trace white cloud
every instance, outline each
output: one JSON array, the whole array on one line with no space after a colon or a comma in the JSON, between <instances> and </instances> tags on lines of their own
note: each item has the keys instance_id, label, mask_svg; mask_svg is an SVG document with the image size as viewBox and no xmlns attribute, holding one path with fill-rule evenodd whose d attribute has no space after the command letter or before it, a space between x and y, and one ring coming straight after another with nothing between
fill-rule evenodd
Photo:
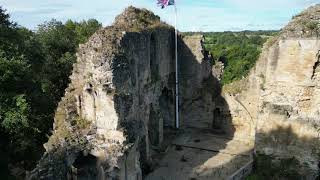
<instances>
[{"instance_id":1,"label":"white cloud","mask_svg":"<svg viewBox=\"0 0 320 180\"><path fill-rule=\"evenodd\" d=\"M225 0L228 5L238 7L238 8L251 9L257 8L257 10L266 9L282 9L286 10L283 8L299 8L309 6L318 2L319 3L320 1L318 0Z\"/></svg>"},{"instance_id":2,"label":"white cloud","mask_svg":"<svg viewBox=\"0 0 320 180\"><path fill-rule=\"evenodd\" d=\"M197 30L217 31L241 29L276 29L280 28L295 14L311 4L320 3L320 0L200 0L178 0L178 21L179 29L184 31ZM124 8L130 5L147 8L159 15L162 19L170 24L174 24L174 15L172 7L161 9L156 6L156 0L65 0L0 0L0 4L6 8L12 16L12 19L22 25L30 28L34 28L39 24L54 18L58 20L64 21L68 19L79 20L91 18L96 18L105 25L109 25L117 14L121 13Z\"/></svg>"}]
</instances>

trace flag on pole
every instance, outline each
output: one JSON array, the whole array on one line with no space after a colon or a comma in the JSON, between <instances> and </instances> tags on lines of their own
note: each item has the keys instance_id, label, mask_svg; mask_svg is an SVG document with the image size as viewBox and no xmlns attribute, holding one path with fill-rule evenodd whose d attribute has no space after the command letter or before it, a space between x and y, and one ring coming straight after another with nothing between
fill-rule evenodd
<instances>
[{"instance_id":1,"label":"flag on pole","mask_svg":"<svg viewBox=\"0 0 320 180\"><path fill-rule=\"evenodd\" d=\"M158 0L158 3L156 3L160 6L162 7L160 8L164 8L168 6L173 5L175 4L175 0Z\"/></svg>"},{"instance_id":2,"label":"flag on pole","mask_svg":"<svg viewBox=\"0 0 320 180\"><path fill-rule=\"evenodd\" d=\"M176 100L175 105L175 110L176 114L175 115L176 117L175 126L178 130L180 126L179 113L179 86L178 65L178 39L177 22L177 9L176 0L156 0L159 2L157 3L162 9L168 6L173 5L176 7L174 8L175 14L175 77L176 81L175 86L176 87L175 92L176 97L175 100Z\"/></svg>"}]
</instances>

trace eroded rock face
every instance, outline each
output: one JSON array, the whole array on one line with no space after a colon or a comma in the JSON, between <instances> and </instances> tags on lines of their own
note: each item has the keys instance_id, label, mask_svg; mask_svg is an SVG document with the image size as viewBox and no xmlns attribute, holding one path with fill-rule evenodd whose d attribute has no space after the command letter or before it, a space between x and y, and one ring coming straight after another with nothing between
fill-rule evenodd
<instances>
[{"instance_id":1,"label":"eroded rock face","mask_svg":"<svg viewBox=\"0 0 320 180\"><path fill-rule=\"evenodd\" d=\"M301 174L312 179L319 171L317 165L320 160L320 114L319 63L320 41L319 35L320 13L320 4L310 8L294 18L280 33L277 37L271 40L266 44L258 62L247 79L244 79L229 86L225 89L240 88L239 92L231 92L226 89L225 94L233 119L233 123L237 129L235 135L241 139L246 138L255 142L256 151L277 157L284 158L296 157L301 163Z\"/></svg>"},{"instance_id":2,"label":"eroded rock face","mask_svg":"<svg viewBox=\"0 0 320 180\"><path fill-rule=\"evenodd\" d=\"M160 18L146 10L129 7L125 12L117 17L113 25L95 33L86 44L80 46L77 56L77 62L74 66L70 84L56 111L53 134L45 145L46 153L39 163L38 167L29 175L29 179L79 179L83 178L96 179L116 179L137 180L142 179L143 171L148 168L151 157L167 138L163 128L169 130L175 126L174 117L175 79L174 28L160 22ZM181 127L195 124L191 121L203 120L202 126L211 128L214 104L214 94L211 87L215 81L212 72L212 60L202 47L202 36L184 37L179 36L179 51L184 52L179 54L179 60L181 73L179 77L188 77L188 79L181 78L181 114L187 114L181 118ZM199 103L201 107L194 109Z\"/></svg>"}]
</instances>

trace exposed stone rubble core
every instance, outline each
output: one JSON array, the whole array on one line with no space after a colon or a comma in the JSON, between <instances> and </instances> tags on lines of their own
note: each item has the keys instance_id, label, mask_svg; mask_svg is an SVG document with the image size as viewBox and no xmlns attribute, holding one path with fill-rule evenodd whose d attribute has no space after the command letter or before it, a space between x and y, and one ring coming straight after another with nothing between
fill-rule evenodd
<instances>
[{"instance_id":1,"label":"exposed stone rubble core","mask_svg":"<svg viewBox=\"0 0 320 180\"><path fill-rule=\"evenodd\" d=\"M255 140L256 150L261 153L281 158L289 158L293 156L299 159L302 168L300 173L313 180L319 170L317 166L320 160L320 97L319 64L320 40L319 36L320 30L320 4L308 9L296 17L282 30L278 36L266 43L263 51L255 67L251 72L248 78L232 84L225 88L224 93L227 103L232 115L233 123L236 128L236 133L240 133L241 137L250 137ZM241 121L242 128L248 131L238 131L236 124ZM241 89L243 92L232 92L231 89ZM316 24L315 28L310 25ZM251 117L252 121L248 121Z\"/></svg>"}]
</instances>

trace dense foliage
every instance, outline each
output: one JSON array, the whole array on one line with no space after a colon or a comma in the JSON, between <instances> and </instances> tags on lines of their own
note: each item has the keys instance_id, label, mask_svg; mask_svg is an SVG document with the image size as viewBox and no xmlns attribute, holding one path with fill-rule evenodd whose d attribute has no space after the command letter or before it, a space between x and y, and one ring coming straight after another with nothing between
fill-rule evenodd
<instances>
[{"instance_id":1,"label":"dense foliage","mask_svg":"<svg viewBox=\"0 0 320 180\"><path fill-rule=\"evenodd\" d=\"M204 33L205 41L205 48L210 51L215 59L224 63L225 67L224 72L222 79L222 84L227 84L237 80L241 79L246 76L254 65L261 51L263 45L269 37L274 35L277 32L273 31L245 31L241 32L226 32L208 33Z\"/></svg>"},{"instance_id":2,"label":"dense foliage","mask_svg":"<svg viewBox=\"0 0 320 180\"><path fill-rule=\"evenodd\" d=\"M21 167L27 169L31 168L42 153L43 149L42 144L47 141L53 121L54 111L69 81L69 76L72 69L72 65L76 59L75 53L79 43L85 42L97 29L101 27L100 23L94 19L78 23L70 20L64 23L54 20L40 25L37 31L33 32L10 21L8 14L0 6L0 151L1 155L0 162L0 174L1 178L6 179L8 166Z\"/></svg>"}]
</instances>

